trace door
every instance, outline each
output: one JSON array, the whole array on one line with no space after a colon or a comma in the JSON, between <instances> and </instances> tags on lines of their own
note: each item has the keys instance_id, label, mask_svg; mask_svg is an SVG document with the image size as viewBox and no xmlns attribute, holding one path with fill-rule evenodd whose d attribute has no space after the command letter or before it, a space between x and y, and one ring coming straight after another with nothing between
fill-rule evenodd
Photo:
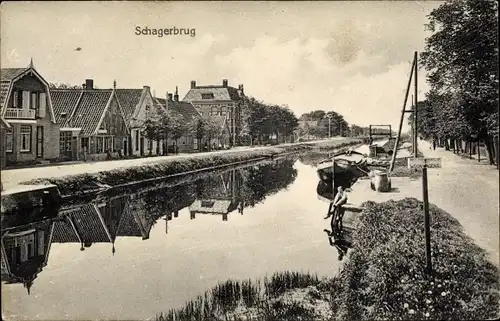
<instances>
[{"instance_id":1,"label":"door","mask_svg":"<svg viewBox=\"0 0 500 321\"><path fill-rule=\"evenodd\" d=\"M124 138L123 143L123 152L124 156L128 156L128 145L127 138Z\"/></svg>"},{"instance_id":2,"label":"door","mask_svg":"<svg viewBox=\"0 0 500 321\"><path fill-rule=\"evenodd\" d=\"M43 153L44 153L43 149L44 131L44 127L42 126L37 126L36 137L36 157L39 158L43 158Z\"/></svg>"},{"instance_id":3,"label":"door","mask_svg":"<svg viewBox=\"0 0 500 321\"><path fill-rule=\"evenodd\" d=\"M140 140L140 155L143 156L144 156L144 137L141 137Z\"/></svg>"}]
</instances>

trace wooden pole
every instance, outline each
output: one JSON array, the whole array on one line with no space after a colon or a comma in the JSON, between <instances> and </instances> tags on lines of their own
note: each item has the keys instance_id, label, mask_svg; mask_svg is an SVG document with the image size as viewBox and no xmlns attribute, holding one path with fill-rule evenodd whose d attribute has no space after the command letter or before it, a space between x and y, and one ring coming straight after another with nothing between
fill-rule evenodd
<instances>
[{"instance_id":1,"label":"wooden pole","mask_svg":"<svg viewBox=\"0 0 500 321\"><path fill-rule=\"evenodd\" d=\"M431 251L430 234L430 223L429 212L428 189L427 170L427 166L428 165L424 164L422 172L423 194L423 198L424 220L425 241L426 263L426 267L425 272L429 275L432 271Z\"/></svg>"},{"instance_id":2,"label":"wooden pole","mask_svg":"<svg viewBox=\"0 0 500 321\"><path fill-rule=\"evenodd\" d=\"M415 62L415 58L412 64L410 76L408 82L406 91L402 110L401 115L398 132L396 139L395 145L394 146L393 153L389 170L389 174L393 170L397 152L398 147L401 135L402 127L404 121L404 117L406 110L406 106L408 98L411 82L413 74L413 69L415 66L416 60Z\"/></svg>"},{"instance_id":3,"label":"wooden pole","mask_svg":"<svg viewBox=\"0 0 500 321\"><path fill-rule=\"evenodd\" d=\"M481 161L480 148L480 141L478 137L477 143L477 147L478 161L479 162Z\"/></svg>"},{"instance_id":4,"label":"wooden pole","mask_svg":"<svg viewBox=\"0 0 500 321\"><path fill-rule=\"evenodd\" d=\"M417 130L418 124L418 111L417 107L418 99L418 53L419 52L415 51L414 56L415 65L414 66L415 75L414 84L414 111L413 115L414 123L414 135L415 133L414 142L414 155L415 159L417 157L418 149L418 128Z\"/></svg>"}]
</instances>

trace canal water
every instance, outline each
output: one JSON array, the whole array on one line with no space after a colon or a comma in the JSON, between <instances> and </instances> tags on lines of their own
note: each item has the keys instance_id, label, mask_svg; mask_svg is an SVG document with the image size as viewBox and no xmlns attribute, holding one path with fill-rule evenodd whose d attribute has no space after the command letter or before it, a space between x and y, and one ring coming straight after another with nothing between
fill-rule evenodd
<instances>
[{"instance_id":1,"label":"canal water","mask_svg":"<svg viewBox=\"0 0 500 321\"><path fill-rule=\"evenodd\" d=\"M261 278L283 270L311 272L321 277L337 274L341 264L323 229L330 229L329 220L324 220L329 205L317 196L318 179L314 165L325 155L303 155L225 171L175 187L161 188L148 187L131 193L92 200L85 203L64 206L50 218L35 218L22 224L2 224L2 300L3 316L8 319L42 320L79 319L146 319L154 317L156 313L179 307L219 283L231 279L239 280ZM3 217L3 223L10 221Z\"/></svg>"}]
</instances>

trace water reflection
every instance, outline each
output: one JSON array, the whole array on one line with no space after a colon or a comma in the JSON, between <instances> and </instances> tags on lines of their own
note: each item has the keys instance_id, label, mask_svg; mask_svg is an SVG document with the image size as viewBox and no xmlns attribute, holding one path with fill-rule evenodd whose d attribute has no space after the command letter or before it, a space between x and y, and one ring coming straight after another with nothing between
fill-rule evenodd
<instances>
[{"instance_id":1,"label":"water reflection","mask_svg":"<svg viewBox=\"0 0 500 321\"><path fill-rule=\"evenodd\" d=\"M105 198L98 198L84 204L65 206L58 212L28 215L32 222L20 221L8 216L2 216L1 261L1 279L8 284L17 283L23 284L29 293L33 282L47 264L51 243L75 243L80 245L80 251L90 251L93 244L100 243L108 244L113 256L118 249L115 243L118 238L129 237L147 240L154 225L164 220L166 233L168 233L168 224L179 216L179 212L183 209L188 208L192 220L198 215L210 214L222 216L222 221L227 221L229 214L237 210L242 216L245 208L254 206L264 201L266 197L277 192L293 183L297 175L297 170L292 167L296 159L285 158L245 168L234 169L180 185L155 189L150 187L146 191Z\"/></svg>"},{"instance_id":2,"label":"water reflection","mask_svg":"<svg viewBox=\"0 0 500 321\"><path fill-rule=\"evenodd\" d=\"M352 236L353 229L350 227L344 227L343 221L345 210L342 206L333 206L341 197L338 193L348 192L350 188L359 177L354 177L351 175L336 175L332 185L319 180L316 190L318 197L328 203L326 219L331 217L330 228L322 230L327 233L329 244L337 249L338 253L338 260L342 261L348 251L348 249L352 247ZM348 195L343 195L346 197L345 202L348 202Z\"/></svg>"}]
</instances>

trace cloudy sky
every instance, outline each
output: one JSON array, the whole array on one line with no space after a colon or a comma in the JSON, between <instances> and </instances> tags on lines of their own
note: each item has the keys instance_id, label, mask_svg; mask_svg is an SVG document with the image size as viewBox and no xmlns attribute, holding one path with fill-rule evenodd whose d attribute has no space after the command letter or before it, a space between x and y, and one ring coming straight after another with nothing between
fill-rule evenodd
<instances>
[{"instance_id":1,"label":"cloudy sky","mask_svg":"<svg viewBox=\"0 0 500 321\"><path fill-rule=\"evenodd\" d=\"M1 3L1 68L27 66L31 56L40 73L50 82L80 84L87 78L93 78L95 85L101 88L111 88L114 78L120 88L140 88L147 84L161 97L179 86L181 99L189 88L191 79L200 84L219 84L226 77L231 85L245 84L245 93L269 103L286 104L298 115L315 109L334 110L342 114L348 122L361 125L378 124L398 124L413 53L424 49L426 15L441 2L410 1L332 2L223 2L85 2ZM194 37L184 35L159 37L134 34L137 26L153 28L188 28L197 30ZM420 98L426 91L425 74L421 72L419 76Z\"/></svg>"}]
</instances>

